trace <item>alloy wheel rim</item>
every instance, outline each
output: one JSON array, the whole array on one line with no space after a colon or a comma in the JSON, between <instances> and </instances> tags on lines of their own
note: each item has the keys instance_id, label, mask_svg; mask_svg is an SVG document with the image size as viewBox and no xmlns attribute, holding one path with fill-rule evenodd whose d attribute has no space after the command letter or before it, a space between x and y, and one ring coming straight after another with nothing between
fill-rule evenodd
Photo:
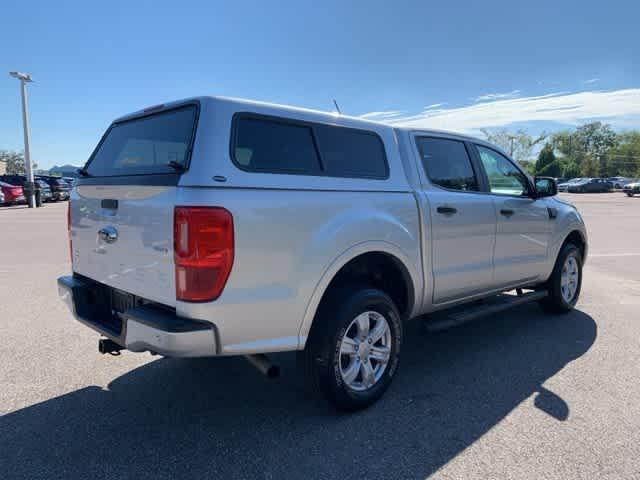
<instances>
[{"instance_id":1,"label":"alloy wheel rim","mask_svg":"<svg viewBox=\"0 0 640 480\"><path fill-rule=\"evenodd\" d=\"M390 358L392 337L388 321L381 313L373 311L366 311L354 318L346 330L340 344L339 361L340 373L345 384L354 391L363 391L369 389L376 385L386 370Z\"/></svg>"},{"instance_id":2,"label":"alloy wheel rim","mask_svg":"<svg viewBox=\"0 0 640 480\"><path fill-rule=\"evenodd\" d=\"M579 270L576 258L572 255L567 257L564 263L561 274L561 294L566 303L571 303L574 299L578 288L579 278Z\"/></svg>"}]
</instances>

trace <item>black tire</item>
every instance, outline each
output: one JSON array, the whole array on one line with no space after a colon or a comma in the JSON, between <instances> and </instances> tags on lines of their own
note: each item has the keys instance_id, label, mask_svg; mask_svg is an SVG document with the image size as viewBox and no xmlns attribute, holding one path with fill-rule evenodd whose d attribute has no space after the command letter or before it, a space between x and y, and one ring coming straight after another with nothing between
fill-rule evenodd
<instances>
[{"instance_id":1,"label":"black tire","mask_svg":"<svg viewBox=\"0 0 640 480\"><path fill-rule=\"evenodd\" d=\"M629 191L626 195L629 197L633 197L634 194L630 192Z\"/></svg>"},{"instance_id":2,"label":"black tire","mask_svg":"<svg viewBox=\"0 0 640 480\"><path fill-rule=\"evenodd\" d=\"M397 307L389 296L380 290L366 286L347 286L336 288L322 303L316 315L311 333L305 351L306 364L315 390L319 390L338 410L354 411L366 408L378 400L389 386L397 370L402 340L402 323ZM386 319L390 332L390 351L389 360L376 383L364 390L355 390L346 384L342 376L340 364L341 355L340 351L342 339L348 333L347 329L357 316L368 311L378 313Z\"/></svg>"},{"instance_id":3,"label":"black tire","mask_svg":"<svg viewBox=\"0 0 640 480\"><path fill-rule=\"evenodd\" d=\"M575 307L580 295L582 280L582 256L579 248L573 244L569 243L563 247L558 256L552 273L545 286L548 292L548 296L541 301L540 303L544 310L556 313L568 313ZM563 297L561 281L562 279L562 271L566 261L571 256L576 259L578 276L577 287L572 299L568 301Z\"/></svg>"}]
</instances>

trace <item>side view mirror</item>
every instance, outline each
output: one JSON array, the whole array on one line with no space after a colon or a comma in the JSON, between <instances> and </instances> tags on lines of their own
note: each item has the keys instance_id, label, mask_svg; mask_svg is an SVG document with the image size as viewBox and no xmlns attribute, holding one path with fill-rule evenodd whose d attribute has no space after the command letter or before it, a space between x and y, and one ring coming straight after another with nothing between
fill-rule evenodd
<instances>
[{"instance_id":1,"label":"side view mirror","mask_svg":"<svg viewBox=\"0 0 640 480\"><path fill-rule=\"evenodd\" d=\"M550 177L535 177L535 197L538 198L549 197L557 195L557 184L555 179Z\"/></svg>"}]
</instances>

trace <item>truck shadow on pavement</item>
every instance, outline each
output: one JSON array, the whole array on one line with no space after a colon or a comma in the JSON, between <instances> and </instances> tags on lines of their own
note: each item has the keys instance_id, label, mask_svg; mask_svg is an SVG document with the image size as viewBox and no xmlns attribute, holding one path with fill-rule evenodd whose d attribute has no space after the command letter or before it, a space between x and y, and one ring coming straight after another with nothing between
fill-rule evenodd
<instances>
[{"instance_id":1,"label":"truck shadow on pavement","mask_svg":"<svg viewBox=\"0 0 640 480\"><path fill-rule=\"evenodd\" d=\"M418 321L408 326L399 374L385 396L370 409L351 415L336 413L306 387L295 365L295 354L276 355L284 374L279 380L267 380L240 358L155 360L112 381L106 389L90 386L0 417L0 461L3 478L279 478L426 478L481 437L528 397L534 396L533 404L559 422L571 417L570 406L541 384L589 350L598 335L595 321L580 310L564 316L546 316L534 305L528 305L499 316L437 334L422 335Z\"/></svg>"}]
</instances>

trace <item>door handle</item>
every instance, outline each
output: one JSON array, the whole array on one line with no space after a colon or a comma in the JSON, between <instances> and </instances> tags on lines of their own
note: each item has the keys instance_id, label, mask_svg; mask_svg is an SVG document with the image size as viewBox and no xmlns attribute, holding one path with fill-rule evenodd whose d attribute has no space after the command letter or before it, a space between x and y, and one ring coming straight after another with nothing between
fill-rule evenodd
<instances>
[{"instance_id":1,"label":"door handle","mask_svg":"<svg viewBox=\"0 0 640 480\"><path fill-rule=\"evenodd\" d=\"M508 217L512 216L515 213L514 210L508 209L501 209L500 211L501 215Z\"/></svg>"},{"instance_id":2,"label":"door handle","mask_svg":"<svg viewBox=\"0 0 640 480\"><path fill-rule=\"evenodd\" d=\"M455 207L445 206L440 206L438 207L437 208L437 212L441 214L448 215L452 215L456 213L457 213L457 209Z\"/></svg>"}]
</instances>

